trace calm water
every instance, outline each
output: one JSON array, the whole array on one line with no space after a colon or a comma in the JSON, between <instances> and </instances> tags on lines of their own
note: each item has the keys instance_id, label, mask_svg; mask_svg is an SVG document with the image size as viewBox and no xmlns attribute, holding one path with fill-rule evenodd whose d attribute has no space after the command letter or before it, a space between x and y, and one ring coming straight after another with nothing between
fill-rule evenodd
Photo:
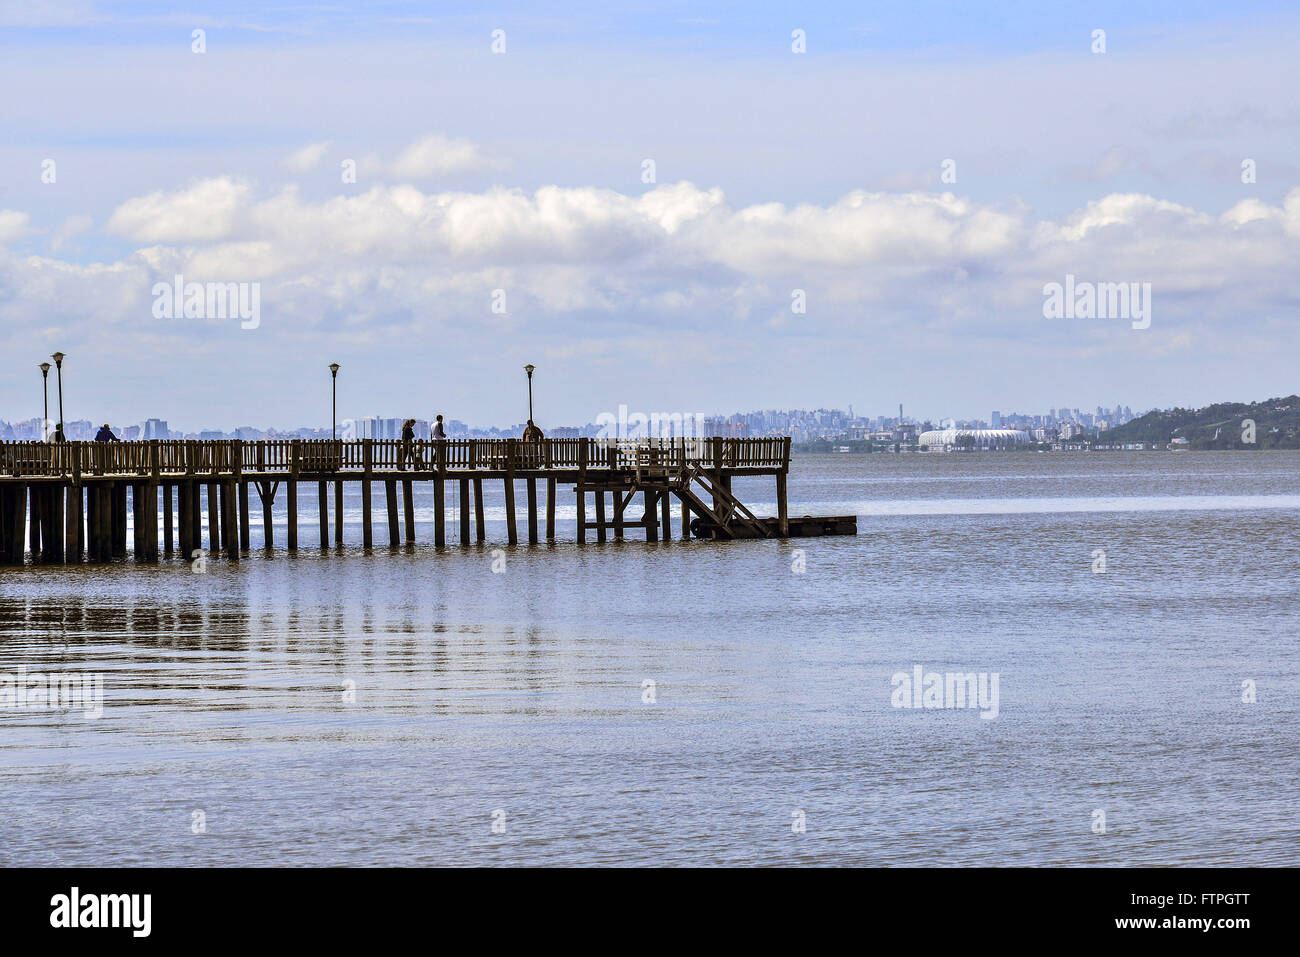
<instances>
[{"instance_id":1,"label":"calm water","mask_svg":"<svg viewBox=\"0 0 1300 957\"><path fill-rule=\"evenodd\" d=\"M236 566L213 558L202 575L183 565L0 569L0 675L26 670L102 674L103 717L0 706L0 862L7 864L976 864L1300 864L1300 643L1300 452L795 457L791 478L792 514L860 514L858 537L767 542L448 547L362 550L358 522L340 553L315 546L314 488L301 490L301 551L263 553L255 501L253 553ZM891 675L923 669L999 674L1000 713L892 707ZM771 484L736 482L740 496L771 513ZM573 539L572 489L562 489L560 538ZM432 539L431 496L417 497L420 541ZM500 503L488 503L489 539L505 541ZM376 540L386 540L382 488L376 499ZM1254 680L1258 701L1242 703L1242 680ZM1092 572L1094 549L1106 551L1106 573ZM344 510L349 523L359 516L359 492ZM806 833L791 833L796 810L806 815ZM1092 832L1096 810L1105 811L1106 833ZM645 681L654 681L654 705L642 702Z\"/></svg>"}]
</instances>

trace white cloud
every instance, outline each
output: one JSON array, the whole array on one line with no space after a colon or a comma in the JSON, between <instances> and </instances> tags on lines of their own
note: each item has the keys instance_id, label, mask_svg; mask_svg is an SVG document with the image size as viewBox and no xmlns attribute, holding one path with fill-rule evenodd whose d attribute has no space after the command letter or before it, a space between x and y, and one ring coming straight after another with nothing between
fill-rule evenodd
<instances>
[{"instance_id":1,"label":"white cloud","mask_svg":"<svg viewBox=\"0 0 1300 957\"><path fill-rule=\"evenodd\" d=\"M429 133L409 145L391 164L390 173L399 178L417 180L428 179L438 176L484 168L491 165L475 144L463 139L451 139L441 134Z\"/></svg>"},{"instance_id":2,"label":"white cloud","mask_svg":"<svg viewBox=\"0 0 1300 957\"><path fill-rule=\"evenodd\" d=\"M6 243L14 241L27 231L29 220L29 214L16 211L0 209L0 243Z\"/></svg>"},{"instance_id":3,"label":"white cloud","mask_svg":"<svg viewBox=\"0 0 1300 957\"><path fill-rule=\"evenodd\" d=\"M295 172L305 172L315 168L324 157L332 145L329 141L309 144L290 154L285 160L286 167Z\"/></svg>"},{"instance_id":4,"label":"white cloud","mask_svg":"<svg viewBox=\"0 0 1300 957\"><path fill-rule=\"evenodd\" d=\"M245 203L249 194L249 186L230 177L223 176L199 181L184 189L171 192L158 191L123 203L113 212L106 226L107 232L119 234L138 242L201 242L221 239L230 233L236 216Z\"/></svg>"}]
</instances>

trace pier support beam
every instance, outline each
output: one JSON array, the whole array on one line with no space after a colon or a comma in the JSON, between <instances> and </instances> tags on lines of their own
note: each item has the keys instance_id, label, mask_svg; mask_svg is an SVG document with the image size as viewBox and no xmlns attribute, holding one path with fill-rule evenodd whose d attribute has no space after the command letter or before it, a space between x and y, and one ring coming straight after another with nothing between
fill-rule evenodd
<instances>
[{"instance_id":1,"label":"pier support beam","mask_svg":"<svg viewBox=\"0 0 1300 957\"><path fill-rule=\"evenodd\" d=\"M287 511L287 535L286 546L288 551L296 551L298 547L298 514L297 503L298 483L296 474L291 476L286 485L287 497L286 501Z\"/></svg>"},{"instance_id":2,"label":"pier support beam","mask_svg":"<svg viewBox=\"0 0 1300 957\"><path fill-rule=\"evenodd\" d=\"M163 517L164 531L163 544L165 556L172 556L174 549L174 539L173 528L174 524L173 507L173 491L171 485L163 484L161 488L163 499Z\"/></svg>"},{"instance_id":3,"label":"pier support beam","mask_svg":"<svg viewBox=\"0 0 1300 957\"><path fill-rule=\"evenodd\" d=\"M459 481L459 512L460 544L465 545L470 545L470 480L462 477Z\"/></svg>"},{"instance_id":4,"label":"pier support beam","mask_svg":"<svg viewBox=\"0 0 1300 957\"><path fill-rule=\"evenodd\" d=\"M604 489L598 488L595 491L595 511L597 538L597 543L603 543L607 541L606 522L606 516L605 493Z\"/></svg>"},{"instance_id":5,"label":"pier support beam","mask_svg":"<svg viewBox=\"0 0 1300 957\"><path fill-rule=\"evenodd\" d=\"M483 487L481 478L477 477L473 479L476 542L482 544L485 540L485 524L483 500Z\"/></svg>"},{"instance_id":6,"label":"pier support beam","mask_svg":"<svg viewBox=\"0 0 1300 957\"><path fill-rule=\"evenodd\" d=\"M177 484L179 539L179 545L183 560L190 561L195 548L193 524L193 512L192 499L194 492L194 483L187 480Z\"/></svg>"},{"instance_id":7,"label":"pier support beam","mask_svg":"<svg viewBox=\"0 0 1300 957\"><path fill-rule=\"evenodd\" d=\"M580 483L576 489L576 507L577 535L576 540L578 544L585 544L586 536L585 491Z\"/></svg>"},{"instance_id":8,"label":"pier support beam","mask_svg":"<svg viewBox=\"0 0 1300 957\"><path fill-rule=\"evenodd\" d=\"M779 535L784 538L789 536L789 527L787 497L787 475L783 471L776 474L776 488L778 511Z\"/></svg>"},{"instance_id":9,"label":"pier support beam","mask_svg":"<svg viewBox=\"0 0 1300 957\"><path fill-rule=\"evenodd\" d=\"M239 508L239 546L242 551L249 551L251 544L250 513L249 500L249 483L241 478L238 482Z\"/></svg>"},{"instance_id":10,"label":"pier support beam","mask_svg":"<svg viewBox=\"0 0 1300 957\"><path fill-rule=\"evenodd\" d=\"M646 540L650 542L658 541L658 522L656 508L656 492L646 489L643 494L644 512L645 510L644 520L646 524Z\"/></svg>"},{"instance_id":11,"label":"pier support beam","mask_svg":"<svg viewBox=\"0 0 1300 957\"><path fill-rule=\"evenodd\" d=\"M28 487L27 497L28 503L28 540L32 561L39 562L41 558L41 512L42 496L40 491L41 486L33 484Z\"/></svg>"},{"instance_id":12,"label":"pier support beam","mask_svg":"<svg viewBox=\"0 0 1300 957\"><path fill-rule=\"evenodd\" d=\"M389 529L390 547L398 547L400 543L396 481L388 478L385 482L387 520Z\"/></svg>"},{"instance_id":13,"label":"pier support beam","mask_svg":"<svg viewBox=\"0 0 1300 957\"><path fill-rule=\"evenodd\" d=\"M660 491L658 495L660 502L662 533L663 541L670 541L672 537L671 504L671 497L667 491Z\"/></svg>"},{"instance_id":14,"label":"pier support beam","mask_svg":"<svg viewBox=\"0 0 1300 957\"><path fill-rule=\"evenodd\" d=\"M62 564L65 559L65 547L64 487L60 485L48 484L45 491L46 502L42 509L45 525L43 532L43 541L46 561L53 564Z\"/></svg>"},{"instance_id":15,"label":"pier support beam","mask_svg":"<svg viewBox=\"0 0 1300 957\"><path fill-rule=\"evenodd\" d=\"M344 494L343 481L337 478L334 483L334 497L335 507L334 511L335 527L335 545L343 545L343 504Z\"/></svg>"},{"instance_id":16,"label":"pier support beam","mask_svg":"<svg viewBox=\"0 0 1300 957\"><path fill-rule=\"evenodd\" d=\"M409 546L415 542L415 526L413 502L413 493L411 480L407 479L402 481L403 491L403 501L406 542Z\"/></svg>"},{"instance_id":17,"label":"pier support beam","mask_svg":"<svg viewBox=\"0 0 1300 957\"><path fill-rule=\"evenodd\" d=\"M81 563L84 544L84 523L83 490L82 485L74 484L67 487L66 494L65 560L68 563Z\"/></svg>"},{"instance_id":18,"label":"pier support beam","mask_svg":"<svg viewBox=\"0 0 1300 957\"><path fill-rule=\"evenodd\" d=\"M328 485L327 481L318 481L318 495L320 542L320 546L323 550L329 547L329 518Z\"/></svg>"},{"instance_id":19,"label":"pier support beam","mask_svg":"<svg viewBox=\"0 0 1300 957\"><path fill-rule=\"evenodd\" d=\"M508 543L515 546L518 542L515 505L515 492L513 474L504 479L504 488Z\"/></svg>"},{"instance_id":20,"label":"pier support beam","mask_svg":"<svg viewBox=\"0 0 1300 957\"><path fill-rule=\"evenodd\" d=\"M537 486L535 477L530 477L526 480L528 537L530 545L537 545L539 540L538 533L537 494Z\"/></svg>"},{"instance_id":21,"label":"pier support beam","mask_svg":"<svg viewBox=\"0 0 1300 957\"><path fill-rule=\"evenodd\" d=\"M216 485L209 482L206 486L208 521L208 554L212 556L219 555L221 548L219 494Z\"/></svg>"},{"instance_id":22,"label":"pier support beam","mask_svg":"<svg viewBox=\"0 0 1300 957\"><path fill-rule=\"evenodd\" d=\"M547 476L546 541L553 542L556 537L555 524L556 502L556 479L552 476Z\"/></svg>"},{"instance_id":23,"label":"pier support beam","mask_svg":"<svg viewBox=\"0 0 1300 957\"><path fill-rule=\"evenodd\" d=\"M224 507L223 522L223 541L227 557L231 561L240 561L240 539L235 527L236 523L237 504L236 500L237 490L235 481L232 477L223 484L222 503Z\"/></svg>"},{"instance_id":24,"label":"pier support beam","mask_svg":"<svg viewBox=\"0 0 1300 957\"><path fill-rule=\"evenodd\" d=\"M445 538L445 484L443 478L439 475L433 479L434 489L434 543L436 547L444 547L446 543Z\"/></svg>"}]
</instances>

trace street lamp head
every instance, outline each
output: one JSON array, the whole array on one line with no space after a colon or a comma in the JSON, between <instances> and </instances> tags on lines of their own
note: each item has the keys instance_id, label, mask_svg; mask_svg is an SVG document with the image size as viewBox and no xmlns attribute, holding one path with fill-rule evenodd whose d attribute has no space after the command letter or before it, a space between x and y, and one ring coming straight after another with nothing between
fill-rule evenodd
<instances>
[{"instance_id":1,"label":"street lamp head","mask_svg":"<svg viewBox=\"0 0 1300 957\"><path fill-rule=\"evenodd\" d=\"M332 363L328 366L333 376L336 377L340 367L339 363Z\"/></svg>"},{"instance_id":2,"label":"street lamp head","mask_svg":"<svg viewBox=\"0 0 1300 957\"><path fill-rule=\"evenodd\" d=\"M54 360L57 366L61 367L61 363L66 354L61 352L57 352L51 355Z\"/></svg>"},{"instance_id":3,"label":"street lamp head","mask_svg":"<svg viewBox=\"0 0 1300 957\"><path fill-rule=\"evenodd\" d=\"M528 376L531 377L535 369L535 366L531 364L527 364L524 368Z\"/></svg>"},{"instance_id":4,"label":"street lamp head","mask_svg":"<svg viewBox=\"0 0 1300 957\"><path fill-rule=\"evenodd\" d=\"M39 366L43 374L43 376L47 376L50 368L51 368L50 363L46 362L42 362Z\"/></svg>"}]
</instances>

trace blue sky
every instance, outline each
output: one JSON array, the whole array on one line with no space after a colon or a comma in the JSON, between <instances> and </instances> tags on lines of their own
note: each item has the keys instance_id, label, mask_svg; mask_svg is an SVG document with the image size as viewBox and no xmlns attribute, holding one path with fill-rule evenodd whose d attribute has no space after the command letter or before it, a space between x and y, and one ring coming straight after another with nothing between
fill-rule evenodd
<instances>
[{"instance_id":1,"label":"blue sky","mask_svg":"<svg viewBox=\"0 0 1300 957\"><path fill-rule=\"evenodd\" d=\"M1288 3L912 3L871 5L674 4L645 6L497 4L489 14L448 4L225 5L176 11L164 4L0 3L0 261L0 418L25 418L39 411L39 361L57 348L68 353L68 415L125 422L158 415L183 428L321 423L326 363L341 361L340 415L436 413L482 424L519 420L517 369L534 361L544 424L578 423L619 407L686 412L849 404L873 415L898 406L934 417L1059 406L1193 404L1294 392L1295 260L1300 249L1298 17ZM1045 320L1042 287L1070 273L1095 282L1152 282L1153 324L1140 332L1119 320ZM179 271L192 281L260 283L260 326L153 318L151 289ZM191 30L206 30L206 53L192 53ZM505 30L506 54L490 51L494 29ZM1106 53L1092 53L1093 30L1105 29ZM805 31L807 53L791 52L794 29ZM791 312L793 291L804 290L807 312ZM505 290L506 313L489 309L496 289ZM340 166L351 159L358 181L342 183ZM1245 159L1255 162L1256 182L1241 182ZM45 161L55 161L56 182L41 182Z\"/></svg>"}]
</instances>

